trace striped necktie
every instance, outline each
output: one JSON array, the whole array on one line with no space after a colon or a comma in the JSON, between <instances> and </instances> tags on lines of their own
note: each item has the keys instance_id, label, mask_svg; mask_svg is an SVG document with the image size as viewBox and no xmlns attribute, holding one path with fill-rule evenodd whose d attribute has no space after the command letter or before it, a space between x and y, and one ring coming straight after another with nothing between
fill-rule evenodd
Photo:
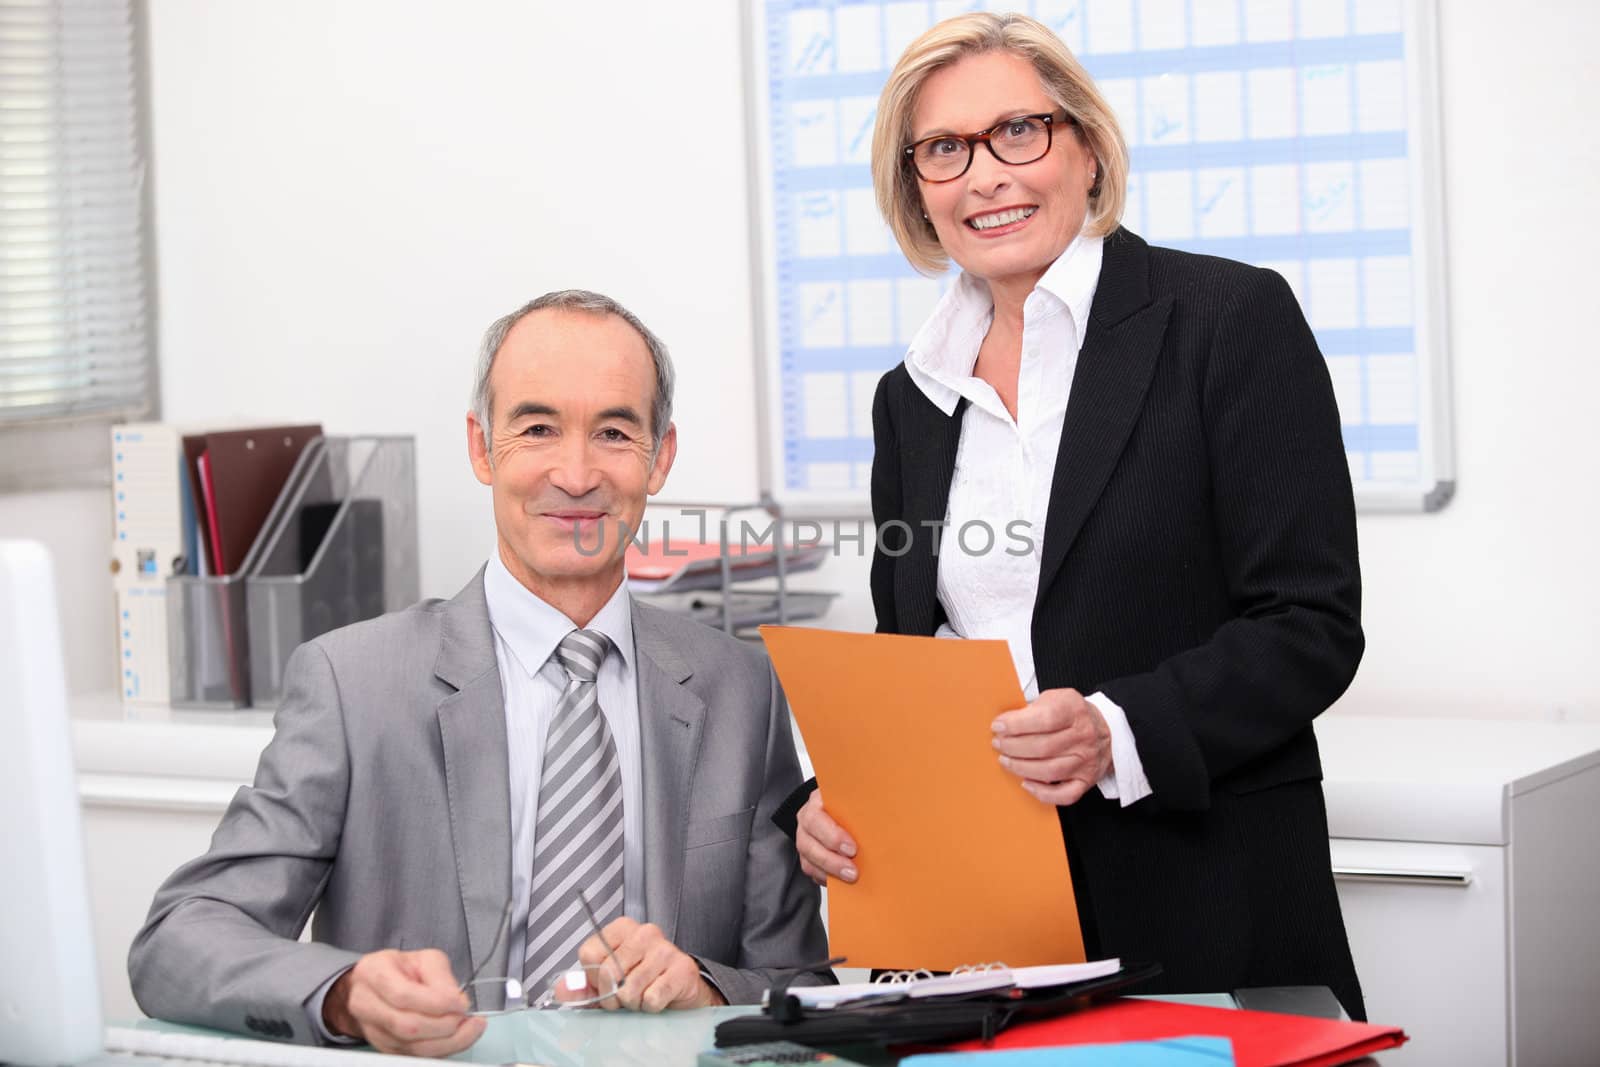
<instances>
[{"instance_id":1,"label":"striped necktie","mask_svg":"<svg viewBox=\"0 0 1600 1067\"><path fill-rule=\"evenodd\" d=\"M580 888L591 902L602 925L622 914L624 899L624 835L622 778L616 745L598 704L595 678L611 643L605 635L593 630L574 630L563 639L554 654L569 676L547 732L536 819L534 856L527 927L524 984L530 991L542 990L554 976L574 963L579 945L593 933L576 894Z\"/></svg>"}]
</instances>

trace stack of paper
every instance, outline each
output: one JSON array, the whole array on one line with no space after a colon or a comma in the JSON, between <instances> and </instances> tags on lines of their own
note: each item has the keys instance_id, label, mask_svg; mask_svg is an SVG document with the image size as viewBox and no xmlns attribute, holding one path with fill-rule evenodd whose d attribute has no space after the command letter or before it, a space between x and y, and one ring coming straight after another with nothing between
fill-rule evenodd
<instances>
[{"instance_id":1,"label":"stack of paper","mask_svg":"<svg viewBox=\"0 0 1600 1067\"><path fill-rule=\"evenodd\" d=\"M639 594L676 592L721 588L723 551L721 543L662 539L631 542L626 553L626 568L630 590ZM777 574L777 561L773 545L731 542L726 551L731 581L741 582L772 577ZM830 552L829 545L784 546L783 559L786 575L817 570Z\"/></svg>"}]
</instances>

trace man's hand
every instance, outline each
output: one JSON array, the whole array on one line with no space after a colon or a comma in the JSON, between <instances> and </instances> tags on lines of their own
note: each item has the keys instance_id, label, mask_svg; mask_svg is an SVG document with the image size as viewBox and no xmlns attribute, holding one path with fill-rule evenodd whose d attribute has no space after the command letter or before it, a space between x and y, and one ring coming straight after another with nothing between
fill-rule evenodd
<instances>
[{"instance_id":1,"label":"man's hand","mask_svg":"<svg viewBox=\"0 0 1600 1067\"><path fill-rule=\"evenodd\" d=\"M486 1019L467 1015L470 1005L466 994L461 991L445 954L435 948L415 951L385 950L364 955L330 987L323 1004L323 1019L331 1032L363 1040L381 1052L436 1057L450 1055L471 1046L484 1031Z\"/></svg>"},{"instance_id":2,"label":"man's hand","mask_svg":"<svg viewBox=\"0 0 1600 1067\"><path fill-rule=\"evenodd\" d=\"M1038 800L1051 805L1072 805L1091 789L1112 769L1111 734L1099 710L1074 689L1048 689L1026 707L1001 714L992 722L993 746L1000 754L1001 767L1023 779L1023 787Z\"/></svg>"},{"instance_id":3,"label":"man's hand","mask_svg":"<svg viewBox=\"0 0 1600 1067\"><path fill-rule=\"evenodd\" d=\"M580 963L602 967L616 989L616 995L601 1002L603 1008L614 1010L619 1007L653 1013L674 1009L685 1009L725 1005L725 999L701 977L697 962L665 938L660 928L653 924L640 924L629 917L620 917L607 924L601 933L624 971L620 977L599 936L592 936L580 946L578 955Z\"/></svg>"},{"instance_id":4,"label":"man's hand","mask_svg":"<svg viewBox=\"0 0 1600 1067\"><path fill-rule=\"evenodd\" d=\"M829 877L836 877L847 883L855 883L859 874L853 862L857 852L856 842L824 810L820 790L814 790L798 813L795 842L803 872L817 884L825 887Z\"/></svg>"}]
</instances>

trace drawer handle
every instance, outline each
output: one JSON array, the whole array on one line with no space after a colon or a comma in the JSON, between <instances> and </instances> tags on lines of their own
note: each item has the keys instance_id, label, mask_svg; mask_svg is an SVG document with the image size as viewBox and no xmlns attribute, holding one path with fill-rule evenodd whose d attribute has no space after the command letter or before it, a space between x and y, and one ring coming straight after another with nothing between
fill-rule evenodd
<instances>
[{"instance_id":1,"label":"drawer handle","mask_svg":"<svg viewBox=\"0 0 1600 1067\"><path fill-rule=\"evenodd\" d=\"M1469 871L1438 871L1407 869L1381 868L1334 865L1332 871L1335 881L1386 884L1423 885L1466 888L1472 884L1472 876Z\"/></svg>"}]
</instances>

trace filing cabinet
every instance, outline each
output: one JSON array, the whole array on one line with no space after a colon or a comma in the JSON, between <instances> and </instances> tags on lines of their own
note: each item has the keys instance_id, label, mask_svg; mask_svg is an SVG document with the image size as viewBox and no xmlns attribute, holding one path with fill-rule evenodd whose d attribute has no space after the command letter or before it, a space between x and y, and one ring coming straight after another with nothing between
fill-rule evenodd
<instances>
[{"instance_id":1,"label":"filing cabinet","mask_svg":"<svg viewBox=\"0 0 1600 1067\"><path fill-rule=\"evenodd\" d=\"M1600 724L1371 716L1340 712L1318 720L1335 879L1370 1019L1404 1027L1411 1043L1381 1057L1385 1067L1594 1065L1600 1062Z\"/></svg>"}]
</instances>

